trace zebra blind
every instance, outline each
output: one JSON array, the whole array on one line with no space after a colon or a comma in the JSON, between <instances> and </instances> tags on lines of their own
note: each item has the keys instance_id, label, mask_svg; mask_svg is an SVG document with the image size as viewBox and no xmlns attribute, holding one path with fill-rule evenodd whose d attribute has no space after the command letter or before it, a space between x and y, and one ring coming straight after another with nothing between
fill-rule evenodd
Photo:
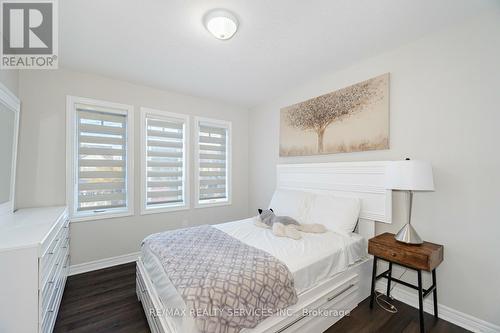
<instances>
[{"instance_id":1,"label":"zebra blind","mask_svg":"<svg viewBox=\"0 0 500 333\"><path fill-rule=\"evenodd\" d=\"M152 116L146 116L146 129L147 133L146 140L146 209L176 206L183 206L185 202L185 123L183 119L162 119Z\"/></svg>"},{"instance_id":2,"label":"zebra blind","mask_svg":"<svg viewBox=\"0 0 500 333\"><path fill-rule=\"evenodd\" d=\"M96 107L91 109L87 106L76 105L77 117L77 177L76 212L92 211L97 212L113 209L127 208L127 116L123 114L112 113Z\"/></svg>"},{"instance_id":3,"label":"zebra blind","mask_svg":"<svg viewBox=\"0 0 500 333\"><path fill-rule=\"evenodd\" d=\"M198 127L198 182L198 202L201 204L217 202L224 202L229 200L228 185L228 128L214 125L209 123L199 122Z\"/></svg>"}]
</instances>

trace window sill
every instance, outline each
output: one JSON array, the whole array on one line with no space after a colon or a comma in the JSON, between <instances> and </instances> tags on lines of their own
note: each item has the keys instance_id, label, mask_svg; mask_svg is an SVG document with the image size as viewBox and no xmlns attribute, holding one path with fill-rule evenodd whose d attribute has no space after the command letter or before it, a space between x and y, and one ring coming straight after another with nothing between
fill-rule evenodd
<instances>
[{"instance_id":1,"label":"window sill","mask_svg":"<svg viewBox=\"0 0 500 333\"><path fill-rule=\"evenodd\" d=\"M205 208L220 207L224 206L228 206L232 205L232 202L230 201L226 201L228 202L211 203L201 204L197 203L194 208L198 209Z\"/></svg>"},{"instance_id":2,"label":"window sill","mask_svg":"<svg viewBox=\"0 0 500 333\"><path fill-rule=\"evenodd\" d=\"M132 212L128 211L126 212L104 214L106 213L100 214L86 216L72 217L71 216L70 221L72 223L86 222L105 219L109 219L125 217L133 216L135 214Z\"/></svg>"},{"instance_id":3,"label":"window sill","mask_svg":"<svg viewBox=\"0 0 500 333\"><path fill-rule=\"evenodd\" d=\"M185 205L184 206L157 208L153 208L147 209L143 207L141 210L140 215L147 215L154 214L167 213L171 212L189 210L190 208L189 206Z\"/></svg>"}]
</instances>

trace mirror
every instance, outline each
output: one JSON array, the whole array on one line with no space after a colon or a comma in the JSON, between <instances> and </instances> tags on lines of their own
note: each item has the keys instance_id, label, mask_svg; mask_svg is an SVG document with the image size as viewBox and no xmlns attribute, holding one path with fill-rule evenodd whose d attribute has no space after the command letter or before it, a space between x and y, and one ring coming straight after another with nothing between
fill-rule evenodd
<instances>
[{"instance_id":1,"label":"mirror","mask_svg":"<svg viewBox=\"0 0 500 333\"><path fill-rule=\"evenodd\" d=\"M15 168L17 152L17 138L19 119L19 100L4 86L0 83L0 214L5 213L12 213L14 208L13 200L14 198Z\"/></svg>"},{"instance_id":2,"label":"mirror","mask_svg":"<svg viewBox=\"0 0 500 333\"><path fill-rule=\"evenodd\" d=\"M0 156L3 158L0 158L0 205L10 201L10 197L12 174L12 162L14 142L15 113L8 109L3 105L0 104Z\"/></svg>"}]
</instances>

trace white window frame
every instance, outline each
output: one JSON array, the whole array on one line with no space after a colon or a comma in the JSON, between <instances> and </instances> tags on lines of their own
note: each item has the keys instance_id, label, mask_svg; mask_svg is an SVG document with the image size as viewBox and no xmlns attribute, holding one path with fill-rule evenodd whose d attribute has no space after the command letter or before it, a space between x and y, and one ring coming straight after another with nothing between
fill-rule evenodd
<instances>
[{"instance_id":1,"label":"white window frame","mask_svg":"<svg viewBox=\"0 0 500 333\"><path fill-rule=\"evenodd\" d=\"M67 95L67 104L66 159L66 172L67 176L66 185L66 199L69 211L71 222L77 222L130 216L134 215L134 107L130 105ZM77 117L75 104L84 104L109 109L109 112L123 115L127 115L127 136L126 147L127 165L126 176L127 190L126 194L127 200L127 207L120 209L112 209L102 212L76 212L76 188L78 159L77 152L78 134L76 121Z\"/></svg>"},{"instance_id":2,"label":"white window frame","mask_svg":"<svg viewBox=\"0 0 500 333\"><path fill-rule=\"evenodd\" d=\"M190 208L190 161L189 157L190 153L190 118L188 115L176 113L155 109L145 107L141 107L140 131L141 139L141 210L140 215L171 212L174 211L186 210ZM175 205L160 207L147 207L147 160L147 136L146 119L149 114L157 118L167 120L178 120L182 119L185 123L183 140L184 144L183 151L183 157L184 161L183 165L184 169L183 176L183 189L184 203L179 205Z\"/></svg>"},{"instance_id":3,"label":"white window frame","mask_svg":"<svg viewBox=\"0 0 500 333\"><path fill-rule=\"evenodd\" d=\"M232 205L232 122L210 118L202 117L194 117L194 130L195 134L194 147L194 181L195 193L194 208L204 208ZM199 129L200 123L209 123L215 126L226 128L228 129L226 154L227 158L227 178L226 182L227 190L227 200L215 199L210 202L202 203L199 202L199 191L200 193L199 178Z\"/></svg>"}]
</instances>

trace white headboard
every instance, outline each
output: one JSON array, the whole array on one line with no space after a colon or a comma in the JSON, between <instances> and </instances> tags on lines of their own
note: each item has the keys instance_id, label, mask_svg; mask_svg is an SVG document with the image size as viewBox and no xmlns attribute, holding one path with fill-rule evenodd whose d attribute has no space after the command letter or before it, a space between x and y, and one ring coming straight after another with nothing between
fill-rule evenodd
<instances>
[{"instance_id":1,"label":"white headboard","mask_svg":"<svg viewBox=\"0 0 500 333\"><path fill-rule=\"evenodd\" d=\"M346 162L299 164L281 164L277 166L277 188L301 190L315 192L325 192L344 197L356 197L361 199L361 207L360 218L373 222L368 224L359 225L360 229L365 227L369 230L359 230L362 235L369 237L374 235L374 221L392 223L392 192L384 188L385 172L388 161L371 161L369 162Z\"/></svg>"}]
</instances>

